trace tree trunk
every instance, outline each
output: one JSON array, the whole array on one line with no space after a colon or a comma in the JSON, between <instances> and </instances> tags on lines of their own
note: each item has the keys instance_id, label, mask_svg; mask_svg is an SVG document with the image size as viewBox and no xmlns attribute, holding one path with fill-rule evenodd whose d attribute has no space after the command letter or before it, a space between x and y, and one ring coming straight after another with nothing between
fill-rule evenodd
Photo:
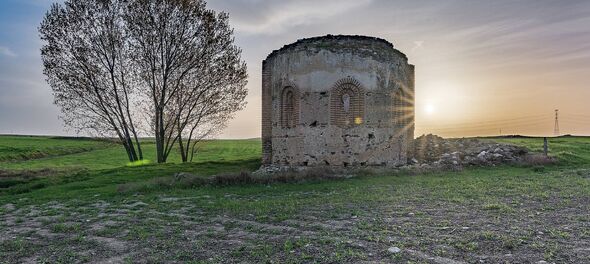
<instances>
[{"instance_id":1,"label":"tree trunk","mask_svg":"<svg viewBox=\"0 0 590 264\"><path fill-rule=\"evenodd\" d=\"M164 160L164 137L163 133L160 132L163 131L163 130L161 114L159 110L160 109L156 109L155 124L155 130L156 150L157 162L160 163L166 162Z\"/></svg>"},{"instance_id":2,"label":"tree trunk","mask_svg":"<svg viewBox=\"0 0 590 264\"><path fill-rule=\"evenodd\" d=\"M181 156L182 162L185 163L186 163L188 158L184 146L182 139L183 138L179 135L178 141L179 143L179 149Z\"/></svg>"}]
</instances>

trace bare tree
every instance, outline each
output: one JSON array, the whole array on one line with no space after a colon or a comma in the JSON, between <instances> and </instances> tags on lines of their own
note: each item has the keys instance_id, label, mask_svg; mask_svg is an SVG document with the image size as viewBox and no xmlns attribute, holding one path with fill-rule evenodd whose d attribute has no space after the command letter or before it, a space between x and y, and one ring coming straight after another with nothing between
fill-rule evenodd
<instances>
[{"instance_id":1,"label":"bare tree","mask_svg":"<svg viewBox=\"0 0 590 264\"><path fill-rule=\"evenodd\" d=\"M177 106L175 113L177 117L176 124L179 148L183 162L193 159L197 143L220 132L236 111L243 109L247 92L245 88L247 76L246 64L240 58L241 50L233 44L233 31L228 25L228 16L224 13L219 14L215 19L213 13L209 13L212 22L204 33L209 45L203 49L200 66L183 80L180 90L175 95Z\"/></svg>"},{"instance_id":2,"label":"bare tree","mask_svg":"<svg viewBox=\"0 0 590 264\"><path fill-rule=\"evenodd\" d=\"M235 112L244 108L247 92L245 88L247 76L245 63L241 58L241 51L234 43L233 31L229 26L227 14L208 10L203 0L66 0L64 4L54 4L46 15L39 30L41 37L46 43L42 48L44 70L55 97L54 103L61 107L66 126L103 135L118 136L131 161L143 159L137 128L143 122L134 123L134 116L143 114L149 116L149 125L156 139L157 161L164 163L177 142L183 162L192 159L198 142L219 132Z\"/></svg>"},{"instance_id":3,"label":"bare tree","mask_svg":"<svg viewBox=\"0 0 590 264\"><path fill-rule=\"evenodd\" d=\"M241 59L241 50L234 45L233 31L228 24L228 14L218 13L207 9L204 0L131 0L124 18L128 26L131 46L136 55L134 59L142 85L147 87L148 102L152 107L152 116L158 162L164 162L178 141L183 162L188 160L189 149L194 150L195 143L222 128L234 112L243 108L247 91L245 87L247 77L245 64Z\"/></svg>"},{"instance_id":4,"label":"bare tree","mask_svg":"<svg viewBox=\"0 0 590 264\"><path fill-rule=\"evenodd\" d=\"M39 30L41 38L45 43L41 50L45 74L54 94L54 103L61 108L62 118L68 126L100 135L116 136L125 148L130 161L141 160L143 156L131 109L135 84L133 76L130 55L133 54L126 40L124 20L120 17L125 8L121 1L99 0L67 0L62 4L53 4L45 16Z\"/></svg>"}]
</instances>

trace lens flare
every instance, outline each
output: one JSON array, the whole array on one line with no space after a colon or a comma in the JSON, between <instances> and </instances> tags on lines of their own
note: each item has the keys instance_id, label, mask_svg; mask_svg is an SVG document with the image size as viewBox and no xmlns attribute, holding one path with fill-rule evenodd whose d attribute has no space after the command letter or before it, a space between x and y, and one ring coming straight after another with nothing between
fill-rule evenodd
<instances>
[{"instance_id":1,"label":"lens flare","mask_svg":"<svg viewBox=\"0 0 590 264\"><path fill-rule=\"evenodd\" d=\"M434 106L435 105L429 104L425 106L425 112L428 114L434 114L435 110L436 110Z\"/></svg>"},{"instance_id":2,"label":"lens flare","mask_svg":"<svg viewBox=\"0 0 590 264\"><path fill-rule=\"evenodd\" d=\"M355 124L359 125L360 124L362 123L362 118L360 117L356 117L354 120Z\"/></svg>"}]
</instances>

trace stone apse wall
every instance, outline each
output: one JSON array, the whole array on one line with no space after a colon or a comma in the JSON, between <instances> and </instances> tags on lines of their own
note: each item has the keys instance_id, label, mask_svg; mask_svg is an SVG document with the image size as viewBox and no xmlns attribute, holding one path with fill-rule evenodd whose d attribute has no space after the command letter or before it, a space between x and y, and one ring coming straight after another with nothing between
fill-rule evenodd
<instances>
[{"instance_id":1,"label":"stone apse wall","mask_svg":"<svg viewBox=\"0 0 590 264\"><path fill-rule=\"evenodd\" d=\"M272 52L262 63L262 128L263 164L302 166L328 165L333 166L395 165L406 164L408 149L414 136L414 66L408 64L406 55L393 48L392 44L382 39L360 36L329 36L303 39Z\"/></svg>"}]
</instances>

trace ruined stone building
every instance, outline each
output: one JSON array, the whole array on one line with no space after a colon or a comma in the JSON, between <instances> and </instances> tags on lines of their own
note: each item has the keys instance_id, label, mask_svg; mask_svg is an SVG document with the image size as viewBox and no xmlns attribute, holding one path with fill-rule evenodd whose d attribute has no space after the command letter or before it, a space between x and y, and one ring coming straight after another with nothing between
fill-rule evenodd
<instances>
[{"instance_id":1,"label":"ruined stone building","mask_svg":"<svg viewBox=\"0 0 590 264\"><path fill-rule=\"evenodd\" d=\"M384 39L362 36L327 36L302 39L274 51L262 62L262 128L263 164L302 166L326 165L337 166L390 165L406 164L408 150L414 135L414 66L409 64L406 56L394 48L392 44Z\"/></svg>"}]
</instances>

